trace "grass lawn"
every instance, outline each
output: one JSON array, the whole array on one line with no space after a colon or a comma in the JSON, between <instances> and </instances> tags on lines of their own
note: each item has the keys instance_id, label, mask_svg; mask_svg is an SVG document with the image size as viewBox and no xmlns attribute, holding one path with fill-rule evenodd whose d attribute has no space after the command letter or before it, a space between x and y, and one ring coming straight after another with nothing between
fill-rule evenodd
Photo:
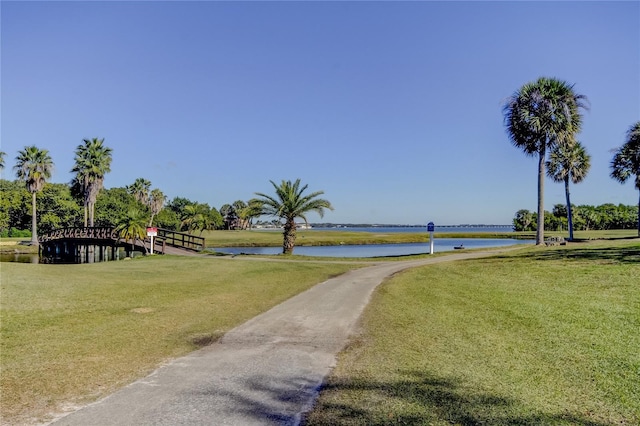
<instances>
[{"instance_id":1,"label":"grass lawn","mask_svg":"<svg viewBox=\"0 0 640 426\"><path fill-rule=\"evenodd\" d=\"M579 243L557 248L528 247L500 257L441 264L411 270L395 276L378 289L364 315L361 332L340 356L338 364L323 389L316 407L306 420L306 425L381 425L398 424L453 425L640 425L640 242L636 240Z\"/></svg>"},{"instance_id":2,"label":"grass lawn","mask_svg":"<svg viewBox=\"0 0 640 426\"><path fill-rule=\"evenodd\" d=\"M228 330L319 282L355 267L354 265L304 262L270 262L234 260L222 258L196 258L158 256L126 261L76 265L57 265L6 263L0 264L0 319L1 329L0 352L0 390L1 424L28 424L46 419L49 413L74 404L83 404L99 398L132 381L147 374L169 359L183 355L211 342Z\"/></svg>"}]
</instances>

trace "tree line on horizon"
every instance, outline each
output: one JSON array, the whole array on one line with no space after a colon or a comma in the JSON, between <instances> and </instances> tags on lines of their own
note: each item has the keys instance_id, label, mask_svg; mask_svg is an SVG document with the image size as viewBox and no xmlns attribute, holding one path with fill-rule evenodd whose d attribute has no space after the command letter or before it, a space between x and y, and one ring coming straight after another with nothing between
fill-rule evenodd
<instances>
[{"instance_id":1,"label":"tree line on horizon","mask_svg":"<svg viewBox=\"0 0 640 426\"><path fill-rule=\"evenodd\" d=\"M625 229L636 229L638 214L638 206L608 203L597 206L587 205L572 205L573 219L573 229L579 231ZM556 204L551 212L545 211L544 221L545 229L556 231L565 231L569 230L567 207L562 204ZM513 219L513 230L517 232L528 231L536 231L537 225L537 212L521 209L516 212Z\"/></svg>"},{"instance_id":2,"label":"tree line on horizon","mask_svg":"<svg viewBox=\"0 0 640 426\"><path fill-rule=\"evenodd\" d=\"M101 190L96 198L93 216L93 226L116 226L128 216L138 216L142 224L178 231L201 233L206 230L223 229L247 229L261 213L254 199L247 201L238 200L230 204L225 204L218 209L207 204L180 197L176 197L169 201L159 189L145 190L151 182L139 177L131 186L115 187ZM83 217L83 209L84 201L70 184L59 183L45 183L37 195L39 208L38 219L38 233L45 233L59 228L84 226ZM32 195L19 180L11 181L0 178L0 236L31 236L30 228L32 219L31 199Z\"/></svg>"}]
</instances>

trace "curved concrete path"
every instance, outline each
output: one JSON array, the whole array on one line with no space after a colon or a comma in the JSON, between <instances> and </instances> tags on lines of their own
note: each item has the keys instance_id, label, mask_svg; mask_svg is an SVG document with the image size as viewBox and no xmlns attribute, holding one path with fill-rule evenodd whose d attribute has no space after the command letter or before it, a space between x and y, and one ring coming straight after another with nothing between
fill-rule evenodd
<instances>
[{"instance_id":1,"label":"curved concrete path","mask_svg":"<svg viewBox=\"0 0 640 426\"><path fill-rule=\"evenodd\" d=\"M311 409L323 380L334 365L337 353L344 347L373 291L384 279L404 269L441 262L483 257L501 253L509 249L461 253L412 261L386 262L352 271L319 284L239 326L229 332L214 344L171 362L146 377L127 386L108 397L53 422L56 426L75 425L298 425L303 413Z\"/></svg>"}]
</instances>

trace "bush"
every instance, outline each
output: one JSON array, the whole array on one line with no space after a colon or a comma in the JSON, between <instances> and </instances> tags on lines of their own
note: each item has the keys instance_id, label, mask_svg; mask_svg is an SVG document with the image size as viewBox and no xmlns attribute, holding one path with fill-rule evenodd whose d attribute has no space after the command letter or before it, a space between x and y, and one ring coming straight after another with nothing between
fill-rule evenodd
<instances>
[{"instance_id":1,"label":"bush","mask_svg":"<svg viewBox=\"0 0 640 426\"><path fill-rule=\"evenodd\" d=\"M29 230L19 230L13 227L12 227L7 231L6 229L1 232L0 235L1 237L20 238L30 238L31 236L31 231Z\"/></svg>"}]
</instances>

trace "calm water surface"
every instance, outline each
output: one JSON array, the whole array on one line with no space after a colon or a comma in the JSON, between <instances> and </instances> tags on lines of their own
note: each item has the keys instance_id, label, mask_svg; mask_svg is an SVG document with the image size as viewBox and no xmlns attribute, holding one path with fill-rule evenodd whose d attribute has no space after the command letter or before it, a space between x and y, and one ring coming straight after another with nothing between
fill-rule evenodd
<instances>
[{"instance_id":1,"label":"calm water surface","mask_svg":"<svg viewBox=\"0 0 640 426\"><path fill-rule=\"evenodd\" d=\"M325 257L371 257L398 256L429 253L430 249L429 242L424 243L381 244L359 245L319 246L306 247L297 245L294 250L294 254L301 255ZM467 249L478 248L501 247L517 244L533 244L535 241L527 240L502 239L460 238L434 238L434 252L453 251L454 247L462 245ZM223 248L214 248L215 252L233 254L265 254L274 255L282 252L282 247L227 247Z\"/></svg>"},{"instance_id":2,"label":"calm water surface","mask_svg":"<svg viewBox=\"0 0 640 426\"><path fill-rule=\"evenodd\" d=\"M429 253L430 249L429 242L429 235L426 226L380 226L358 227L343 226L339 227L314 227L311 231L345 231L387 233L401 232L408 233L424 233L426 242L422 243L352 245L326 246L314 246L310 247L296 246L293 254L324 257L375 257L398 256ZM478 248L500 247L518 244L533 244L531 240L485 238L438 238L436 234L441 233L471 232L504 233L512 232L512 225L471 226L436 226L434 237L434 252L453 251L454 247L462 245L467 249ZM232 254L265 254L274 255L282 252L282 247L226 247L222 248L213 248L216 252ZM270 232L281 232L281 230L273 230Z\"/></svg>"},{"instance_id":3,"label":"calm water surface","mask_svg":"<svg viewBox=\"0 0 640 426\"><path fill-rule=\"evenodd\" d=\"M38 254L0 254L0 262L11 262L28 263L32 263L36 264L39 263L39 258Z\"/></svg>"}]
</instances>

